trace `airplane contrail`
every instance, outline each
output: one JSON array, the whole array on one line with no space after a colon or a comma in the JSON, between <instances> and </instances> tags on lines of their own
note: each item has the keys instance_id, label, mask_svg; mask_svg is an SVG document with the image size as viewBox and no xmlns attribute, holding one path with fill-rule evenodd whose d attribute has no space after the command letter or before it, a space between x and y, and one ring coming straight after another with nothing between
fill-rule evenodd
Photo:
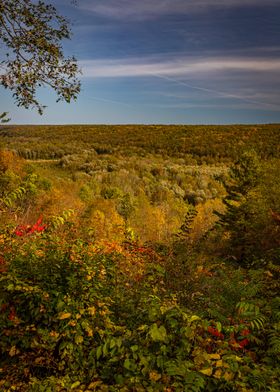
<instances>
[{"instance_id":1,"label":"airplane contrail","mask_svg":"<svg viewBox=\"0 0 280 392\"><path fill-rule=\"evenodd\" d=\"M220 91L213 89L206 88L193 85L183 81L163 75L159 73L154 73L150 74L152 75L159 78L170 81L177 84L185 86L192 89L203 91L211 93L229 98L233 98L246 102L255 104L268 106L280 109L280 106L276 104L263 102L259 101L256 101L246 97L238 95Z\"/></svg>"},{"instance_id":2,"label":"airplane contrail","mask_svg":"<svg viewBox=\"0 0 280 392\"><path fill-rule=\"evenodd\" d=\"M99 97L91 96L85 96L85 95L83 96L87 99L99 101L103 102L112 103L128 107L133 107L133 106L127 103L120 101L108 99L103 98Z\"/></svg>"},{"instance_id":3,"label":"airplane contrail","mask_svg":"<svg viewBox=\"0 0 280 392\"><path fill-rule=\"evenodd\" d=\"M257 105L263 105L267 107L277 108L279 111L280 106L276 104L259 101L254 100L243 96L230 93L198 86L170 77L163 75L159 73L153 73L150 73L151 76L159 78L164 80L196 90L203 91L224 97L229 98L233 98L245 102ZM111 103L127 107L133 108L137 105L131 105L131 104L116 100L93 96L83 96L87 99L89 99L104 102ZM151 103L150 106L154 106Z\"/></svg>"}]
</instances>

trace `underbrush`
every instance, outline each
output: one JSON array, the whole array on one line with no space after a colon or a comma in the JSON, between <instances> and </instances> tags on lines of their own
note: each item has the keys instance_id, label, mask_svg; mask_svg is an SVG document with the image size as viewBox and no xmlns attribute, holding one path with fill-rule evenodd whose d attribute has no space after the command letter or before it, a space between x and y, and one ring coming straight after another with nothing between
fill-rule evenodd
<instances>
[{"instance_id":1,"label":"underbrush","mask_svg":"<svg viewBox=\"0 0 280 392\"><path fill-rule=\"evenodd\" d=\"M275 293L279 292L279 268L272 264L265 269L247 270L234 268L219 261L196 264L194 256L180 257L171 251L162 254L148 246L141 246L135 242L127 242L121 245L112 243L94 243L76 238L75 227L66 224L62 230L38 225L20 235L18 229L8 228L2 231L0 238L1 258L0 271L0 325L2 333L0 345L0 386L3 391L37 392L60 391L237 391L278 391L280 387L279 355L280 351L280 300Z\"/></svg>"}]
</instances>

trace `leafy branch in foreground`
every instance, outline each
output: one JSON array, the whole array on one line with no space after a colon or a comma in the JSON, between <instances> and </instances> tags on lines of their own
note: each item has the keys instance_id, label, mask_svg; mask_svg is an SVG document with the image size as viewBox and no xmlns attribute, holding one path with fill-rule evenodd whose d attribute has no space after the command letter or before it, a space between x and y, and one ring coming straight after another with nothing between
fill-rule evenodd
<instances>
[{"instance_id":1,"label":"leafy branch in foreground","mask_svg":"<svg viewBox=\"0 0 280 392\"><path fill-rule=\"evenodd\" d=\"M75 57L66 58L63 53L61 41L70 38L70 31L68 23L65 18L59 15L54 7L41 1L34 3L30 0L20 0L16 2L12 0L2 0L0 6L0 40L6 48L6 58L0 62L1 71L0 84L13 92L13 96L18 106L26 108L36 107L41 115L44 108L37 100L36 93L38 87L48 86L55 90L58 96L58 101L63 100L67 102L76 97L80 90L80 83L77 78L78 68Z\"/></svg>"},{"instance_id":2,"label":"leafy branch in foreground","mask_svg":"<svg viewBox=\"0 0 280 392\"><path fill-rule=\"evenodd\" d=\"M0 123L6 123L10 121L10 118L7 117L8 113L9 112L2 112L4 113L0 114Z\"/></svg>"}]
</instances>

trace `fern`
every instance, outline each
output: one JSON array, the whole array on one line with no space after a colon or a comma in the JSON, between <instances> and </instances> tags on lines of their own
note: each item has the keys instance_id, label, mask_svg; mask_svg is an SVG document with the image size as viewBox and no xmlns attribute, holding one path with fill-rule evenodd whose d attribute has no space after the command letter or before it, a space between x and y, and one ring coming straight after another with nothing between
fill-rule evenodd
<instances>
[{"instance_id":1,"label":"fern","mask_svg":"<svg viewBox=\"0 0 280 392\"><path fill-rule=\"evenodd\" d=\"M19 187L7 195L1 200L5 207L6 207L10 208L14 206L16 201L21 199L26 193L26 189L23 187L21 186Z\"/></svg>"},{"instance_id":2,"label":"fern","mask_svg":"<svg viewBox=\"0 0 280 392\"><path fill-rule=\"evenodd\" d=\"M178 237L185 237L189 235L191 233L193 225L193 222L197 214L197 212L195 208L190 208L185 217L184 223L182 225L178 234Z\"/></svg>"},{"instance_id":3,"label":"fern","mask_svg":"<svg viewBox=\"0 0 280 392\"><path fill-rule=\"evenodd\" d=\"M180 228L178 234L177 232L176 236L178 240L182 240L187 239L192 231L193 225L194 220L197 214L197 209L196 211L195 207L190 207L185 217L185 218L184 222Z\"/></svg>"},{"instance_id":4,"label":"fern","mask_svg":"<svg viewBox=\"0 0 280 392\"><path fill-rule=\"evenodd\" d=\"M280 297L277 297L272 300L271 305L272 319L276 322L280 322Z\"/></svg>"},{"instance_id":5,"label":"fern","mask_svg":"<svg viewBox=\"0 0 280 392\"><path fill-rule=\"evenodd\" d=\"M248 322L252 330L256 330L258 331L263 329L267 320L265 316L264 315L260 313L260 308L256 304L242 301L237 304L236 307L239 318L244 319Z\"/></svg>"},{"instance_id":6,"label":"fern","mask_svg":"<svg viewBox=\"0 0 280 392\"><path fill-rule=\"evenodd\" d=\"M268 264L268 268L277 274L279 274L280 276L280 265L276 265L271 262Z\"/></svg>"},{"instance_id":7,"label":"fern","mask_svg":"<svg viewBox=\"0 0 280 392\"><path fill-rule=\"evenodd\" d=\"M280 297L277 297L272 301L271 306L271 318L273 322L271 326L270 330L268 334L269 349L268 352L269 354L277 357L278 355L278 360L279 362L280 354Z\"/></svg>"},{"instance_id":8,"label":"fern","mask_svg":"<svg viewBox=\"0 0 280 392\"><path fill-rule=\"evenodd\" d=\"M269 348L268 352L273 355L280 356L280 323L274 325L268 336L269 340Z\"/></svg>"},{"instance_id":9,"label":"fern","mask_svg":"<svg viewBox=\"0 0 280 392\"><path fill-rule=\"evenodd\" d=\"M260 330L264 329L264 328L266 321L266 317L262 315L257 315L252 319L251 319L249 323L252 330Z\"/></svg>"},{"instance_id":10,"label":"fern","mask_svg":"<svg viewBox=\"0 0 280 392\"><path fill-rule=\"evenodd\" d=\"M64 211L63 211L61 215L59 216L54 216L51 218L50 227L51 228L55 230L59 227L65 224L70 217L74 214L74 210L73 209L69 209Z\"/></svg>"},{"instance_id":11,"label":"fern","mask_svg":"<svg viewBox=\"0 0 280 392\"><path fill-rule=\"evenodd\" d=\"M260 371L256 369L251 372L250 373L248 378L251 385L253 387L253 391L265 391L266 389L266 380L265 375L263 375Z\"/></svg>"},{"instance_id":12,"label":"fern","mask_svg":"<svg viewBox=\"0 0 280 392\"><path fill-rule=\"evenodd\" d=\"M259 312L259 307L256 305L252 303L242 301L238 303L237 302L236 308L239 315L246 316L250 316L253 314L258 314Z\"/></svg>"}]
</instances>

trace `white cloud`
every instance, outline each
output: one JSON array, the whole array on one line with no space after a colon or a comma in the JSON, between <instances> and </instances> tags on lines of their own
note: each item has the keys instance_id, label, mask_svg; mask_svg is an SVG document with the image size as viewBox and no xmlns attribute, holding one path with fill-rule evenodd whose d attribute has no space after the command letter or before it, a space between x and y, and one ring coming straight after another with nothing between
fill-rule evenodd
<instances>
[{"instance_id":1,"label":"white cloud","mask_svg":"<svg viewBox=\"0 0 280 392\"><path fill-rule=\"evenodd\" d=\"M128 59L102 60L90 60L80 61L80 66L82 69L83 77L105 78L124 77L138 77L162 75L163 76L186 76L197 75L201 76L217 72L223 73L235 71L276 73L280 73L280 58L271 59L255 58L241 58L237 57L233 58L226 57L190 58L177 58L173 60L156 59L150 58Z\"/></svg>"},{"instance_id":2,"label":"white cloud","mask_svg":"<svg viewBox=\"0 0 280 392\"><path fill-rule=\"evenodd\" d=\"M81 0L78 4L79 8L107 17L117 19L123 19L130 18L138 20L152 19L160 15L181 13L202 12L206 9L235 7L238 6L260 6L279 5L279 0L266 0L264 5L263 0L108 0L104 1L94 0Z\"/></svg>"}]
</instances>

